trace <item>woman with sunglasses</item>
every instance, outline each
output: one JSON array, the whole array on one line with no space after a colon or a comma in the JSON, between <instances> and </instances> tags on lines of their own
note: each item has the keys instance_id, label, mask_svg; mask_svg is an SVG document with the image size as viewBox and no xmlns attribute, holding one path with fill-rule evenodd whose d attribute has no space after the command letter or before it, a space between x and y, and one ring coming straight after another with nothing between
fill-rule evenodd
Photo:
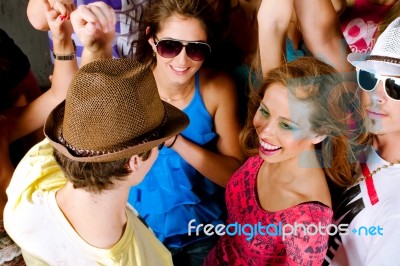
<instances>
[{"instance_id":1,"label":"woman with sunglasses","mask_svg":"<svg viewBox=\"0 0 400 266\"><path fill-rule=\"evenodd\" d=\"M237 111L237 99L233 82L228 76L203 67L205 60L211 55L212 49L213 10L209 7L206 0L160 0L152 2L144 12L141 34L137 43L137 60L152 66L161 99L179 108L189 116L190 123L186 130L166 142L160 151L158 158L142 183L130 192L129 201L138 211L159 238L171 251L176 265L201 265L209 250L215 243L215 237L208 236L204 233L198 233L193 229L188 232L188 225L191 220L193 225L202 224L215 224L224 223L225 219L224 187L232 174L241 165L242 155L238 138L240 129Z\"/></svg>"},{"instance_id":2,"label":"woman with sunglasses","mask_svg":"<svg viewBox=\"0 0 400 266\"><path fill-rule=\"evenodd\" d=\"M379 37L370 54L352 53L348 56L349 62L357 68L357 80L361 93L361 102L365 117L365 123L371 138L371 144L365 150L365 158L360 161L360 170L356 177L358 181L355 185L347 189L341 196L342 200L335 211L335 219L338 224L348 225L349 233L344 235L337 234L332 237L324 265L399 265L398 255L400 242L400 232L398 228L400 224L400 198L399 194L400 186L400 48L400 18L396 18Z\"/></svg>"},{"instance_id":3,"label":"woman with sunglasses","mask_svg":"<svg viewBox=\"0 0 400 266\"><path fill-rule=\"evenodd\" d=\"M212 49L208 43L211 36L210 19L213 13L208 7L206 0L162 0L152 2L150 9L146 11L145 27L137 48L139 58L152 68L160 96L166 101L187 113L190 119L190 124L186 131L171 138L161 145L156 167L145 178L140 190L131 191L130 201L143 215L148 224L174 255L174 265L201 265L210 248L215 244L215 238L202 234L196 235L195 231L188 232L188 222L195 219L197 224L211 224L224 223L225 219L224 187L234 171L240 166L242 155L238 140L239 128L235 90L232 80L225 75L201 67ZM73 46L69 32L72 22L74 30L85 48L82 58L82 65L97 59L112 57L111 48L114 37L115 12L103 2L96 2L86 5L80 5L71 15L71 20L61 19L61 11L47 6L46 12L54 38L53 43L57 53L52 88L37 101L25 108L22 116L13 112L10 117L15 124L10 125L14 137L27 132L28 128L43 125L49 111L64 99L71 79L77 68Z\"/></svg>"}]
</instances>

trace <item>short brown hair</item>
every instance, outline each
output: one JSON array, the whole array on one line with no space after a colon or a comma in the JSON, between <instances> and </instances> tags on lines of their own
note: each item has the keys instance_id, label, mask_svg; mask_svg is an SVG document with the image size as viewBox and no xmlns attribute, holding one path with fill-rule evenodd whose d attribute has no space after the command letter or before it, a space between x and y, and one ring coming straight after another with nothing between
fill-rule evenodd
<instances>
[{"instance_id":1,"label":"short brown hair","mask_svg":"<svg viewBox=\"0 0 400 266\"><path fill-rule=\"evenodd\" d=\"M110 162L81 162L75 161L65 156L54 148L53 156L68 179L73 185L74 188L82 188L89 192L100 193L104 190L108 190L112 189L115 183L113 182L124 180L124 178L133 171L128 166L129 158L119 160ZM138 155L144 161L148 159L151 154L151 149Z\"/></svg>"}]
</instances>

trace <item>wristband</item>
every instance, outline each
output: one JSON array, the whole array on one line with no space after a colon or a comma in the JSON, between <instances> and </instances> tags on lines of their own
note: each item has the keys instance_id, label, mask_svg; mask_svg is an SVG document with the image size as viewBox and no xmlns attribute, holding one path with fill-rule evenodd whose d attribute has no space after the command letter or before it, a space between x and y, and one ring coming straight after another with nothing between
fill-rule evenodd
<instances>
[{"instance_id":1,"label":"wristband","mask_svg":"<svg viewBox=\"0 0 400 266\"><path fill-rule=\"evenodd\" d=\"M74 49L74 52L70 54L66 54L62 55L54 53L54 50L53 53L53 57L55 60L59 60L63 61L67 60L71 60L75 59L76 46L74 40L72 40L73 45Z\"/></svg>"},{"instance_id":2,"label":"wristband","mask_svg":"<svg viewBox=\"0 0 400 266\"><path fill-rule=\"evenodd\" d=\"M179 134L177 135L176 135L172 143L168 146L167 147L167 148L171 148L175 143Z\"/></svg>"}]
</instances>

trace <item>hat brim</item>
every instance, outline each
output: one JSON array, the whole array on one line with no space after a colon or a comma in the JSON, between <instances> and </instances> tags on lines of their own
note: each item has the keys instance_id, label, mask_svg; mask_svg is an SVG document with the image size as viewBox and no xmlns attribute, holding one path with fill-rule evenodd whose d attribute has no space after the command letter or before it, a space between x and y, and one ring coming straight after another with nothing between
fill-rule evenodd
<instances>
[{"instance_id":1,"label":"hat brim","mask_svg":"<svg viewBox=\"0 0 400 266\"><path fill-rule=\"evenodd\" d=\"M131 157L132 156L150 150L163 142L176 135L184 129L186 128L189 123L189 119L186 114L177 108L163 101L161 102L164 103L166 120L158 129L158 135L157 139L152 140L115 152L93 156L83 157L73 154L60 142L58 137L62 130L62 126L64 118L65 100L57 106L49 115L44 126L44 135L48 138L51 145L61 153L67 157L76 161L83 162L109 162Z\"/></svg>"},{"instance_id":2,"label":"hat brim","mask_svg":"<svg viewBox=\"0 0 400 266\"><path fill-rule=\"evenodd\" d=\"M381 75L396 76L400 76L400 65L398 64L388 62L373 60L366 60L370 53L350 53L347 58L347 59L351 64L357 68L367 71L371 73L375 73Z\"/></svg>"}]
</instances>

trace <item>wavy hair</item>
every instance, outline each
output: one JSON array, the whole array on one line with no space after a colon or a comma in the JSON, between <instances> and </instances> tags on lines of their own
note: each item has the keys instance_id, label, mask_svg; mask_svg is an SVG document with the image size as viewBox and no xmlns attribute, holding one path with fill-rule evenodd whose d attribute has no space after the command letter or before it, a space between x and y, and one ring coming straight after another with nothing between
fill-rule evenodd
<instances>
[{"instance_id":1,"label":"wavy hair","mask_svg":"<svg viewBox=\"0 0 400 266\"><path fill-rule=\"evenodd\" d=\"M360 105L355 93L356 86L345 86L342 76L331 66L313 57L304 57L283 65L268 72L262 84L257 91L253 90L249 97L248 116L240 137L241 144L247 156L258 154L259 140L253 124L253 118L259 107L265 92L270 85L278 83L286 87L299 101L308 103L313 111L309 119L312 131L318 134L327 136L316 148L321 167L334 184L341 187L346 187L355 183L353 176L355 172L355 168L368 138L364 127Z\"/></svg>"}]
</instances>

